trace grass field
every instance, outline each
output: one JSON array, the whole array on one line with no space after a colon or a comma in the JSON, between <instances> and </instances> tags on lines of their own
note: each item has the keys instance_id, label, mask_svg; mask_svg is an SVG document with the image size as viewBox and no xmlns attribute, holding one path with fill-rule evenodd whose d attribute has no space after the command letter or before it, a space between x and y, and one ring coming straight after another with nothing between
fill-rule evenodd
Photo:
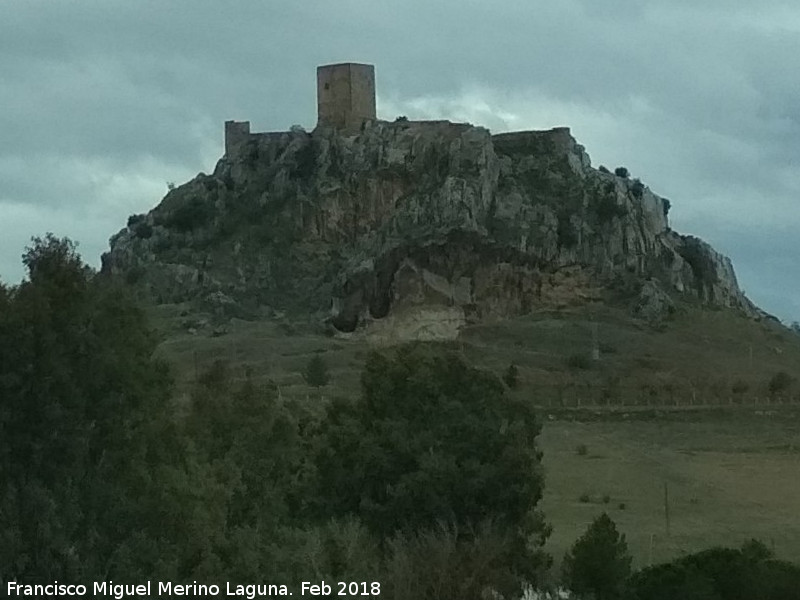
<instances>
[{"instance_id":1,"label":"grass field","mask_svg":"<svg viewBox=\"0 0 800 600\"><path fill-rule=\"evenodd\" d=\"M543 509L554 530L547 547L557 560L600 511L607 511L626 535L637 565L645 565L718 544L737 545L755 536L774 548L779 557L800 562L800 422L797 384L771 397L767 386L771 376L780 371L799 376L800 348L797 336L770 322L753 322L726 311L687 311L659 331L626 317L625 312L601 306L466 327L457 341L445 343L475 365L500 373L513 361L520 369L520 385L513 393L542 407L543 429L540 439L547 477ZM314 326L275 321L250 322L230 320L223 332L189 328L180 307L158 307L152 316L165 337L159 351L176 367L178 397L184 397L198 373L215 360L229 360L236 372L274 380L285 397L316 403L321 396L358 394L359 376L371 347L366 340L326 337ZM320 352L331 369L332 383L321 391L307 387L300 372L313 354ZM577 368L571 358L589 353L596 329L602 360ZM669 532L665 516L665 483L668 496ZM576 412L578 406L597 405L595 411ZM710 405L725 407L711 411L699 408ZM654 417L653 407L659 406L663 415ZM576 451L580 444L587 446L585 455Z\"/></svg>"},{"instance_id":2,"label":"grass field","mask_svg":"<svg viewBox=\"0 0 800 600\"><path fill-rule=\"evenodd\" d=\"M598 513L606 510L626 536L636 564L641 566L718 544L736 546L753 537L771 546L780 557L800 562L800 415L790 408L777 411L742 411L692 417L699 420L614 420L584 421L546 420L540 439L546 472L545 496L541 507L554 528L548 547L557 561ZM665 515L665 484L668 492L669 532ZM585 445L586 454L577 452L580 445Z\"/></svg>"}]
</instances>

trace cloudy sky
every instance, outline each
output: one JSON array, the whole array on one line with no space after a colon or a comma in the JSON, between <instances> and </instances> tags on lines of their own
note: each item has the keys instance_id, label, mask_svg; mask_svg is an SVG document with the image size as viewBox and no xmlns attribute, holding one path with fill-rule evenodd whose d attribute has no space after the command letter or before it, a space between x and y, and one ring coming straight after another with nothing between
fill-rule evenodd
<instances>
[{"instance_id":1,"label":"cloudy sky","mask_svg":"<svg viewBox=\"0 0 800 600\"><path fill-rule=\"evenodd\" d=\"M784 320L800 319L800 69L800 5L796 1L692 0L403 0L240 0L233 2L202 0L0 0L0 267L0 280L16 284L23 274L19 257L32 236L51 232L78 240L84 259L97 266L110 236L124 226L128 215L149 210L161 200L169 182L182 183L201 171L210 172L221 155L225 119L250 120L254 131L315 126L315 66L348 60L376 64L379 117L440 118L469 121L499 131L569 126L597 165L625 166L658 194L671 198L673 228L700 236L733 259L742 287L755 302Z\"/></svg>"}]
</instances>

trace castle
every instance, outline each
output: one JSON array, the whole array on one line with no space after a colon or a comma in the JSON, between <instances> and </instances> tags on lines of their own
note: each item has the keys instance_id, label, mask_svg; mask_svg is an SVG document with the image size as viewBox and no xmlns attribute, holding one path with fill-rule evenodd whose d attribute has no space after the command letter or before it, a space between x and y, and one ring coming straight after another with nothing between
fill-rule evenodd
<instances>
[{"instance_id":1,"label":"castle","mask_svg":"<svg viewBox=\"0 0 800 600\"><path fill-rule=\"evenodd\" d=\"M347 134L356 134L365 122L376 119L375 78L374 65L355 63L340 63L320 66L317 69L317 81L318 127L333 127ZM281 135L285 132L250 134L250 121L236 121L230 120L225 122L225 154L232 157L238 147L253 136L270 136Z\"/></svg>"}]
</instances>

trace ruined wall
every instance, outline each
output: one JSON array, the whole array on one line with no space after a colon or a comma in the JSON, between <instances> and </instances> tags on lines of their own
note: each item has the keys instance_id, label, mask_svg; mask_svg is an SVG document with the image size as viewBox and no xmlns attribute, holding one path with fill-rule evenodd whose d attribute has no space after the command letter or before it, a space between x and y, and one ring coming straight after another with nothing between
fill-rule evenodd
<instances>
[{"instance_id":1,"label":"ruined wall","mask_svg":"<svg viewBox=\"0 0 800 600\"><path fill-rule=\"evenodd\" d=\"M317 70L318 125L332 126L350 133L357 133L364 121L376 119L375 85L374 66L354 63L337 64L320 66Z\"/></svg>"},{"instance_id":2,"label":"ruined wall","mask_svg":"<svg viewBox=\"0 0 800 600\"><path fill-rule=\"evenodd\" d=\"M225 122L225 153L229 158L236 153L236 149L244 143L250 138L250 121L244 121L241 122L230 120Z\"/></svg>"}]
</instances>

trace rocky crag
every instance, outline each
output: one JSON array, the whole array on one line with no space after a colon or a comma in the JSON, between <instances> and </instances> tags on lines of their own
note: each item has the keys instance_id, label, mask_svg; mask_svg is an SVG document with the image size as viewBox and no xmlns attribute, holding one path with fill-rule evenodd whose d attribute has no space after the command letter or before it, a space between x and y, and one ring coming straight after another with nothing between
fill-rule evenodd
<instances>
[{"instance_id":1,"label":"rocky crag","mask_svg":"<svg viewBox=\"0 0 800 600\"><path fill-rule=\"evenodd\" d=\"M342 332L369 332L396 339L453 337L464 323L595 301L626 303L634 313L651 322L665 318L681 300L734 309L757 318L761 313L739 289L731 262L701 240L671 231L667 216L670 204L639 181L592 168L588 155L565 128L491 135L485 128L447 122L413 122L400 119L395 122L369 121L357 135L345 135L330 127L249 136L227 152L210 175L203 174L172 190L149 214L130 217L127 227L111 238L111 249L103 258L104 272L123 277L160 303L192 301L227 315L267 317L276 311L314 315Z\"/></svg>"}]
</instances>

